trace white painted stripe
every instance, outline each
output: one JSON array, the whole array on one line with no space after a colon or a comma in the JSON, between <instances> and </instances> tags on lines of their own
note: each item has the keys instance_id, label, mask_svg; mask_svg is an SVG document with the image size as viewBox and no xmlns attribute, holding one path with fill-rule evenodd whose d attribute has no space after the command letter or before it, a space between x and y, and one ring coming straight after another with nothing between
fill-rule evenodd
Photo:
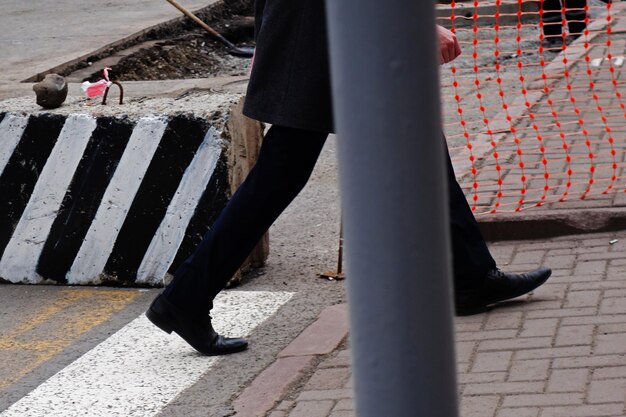
<instances>
[{"instance_id":1,"label":"white painted stripe","mask_svg":"<svg viewBox=\"0 0 626 417\"><path fill-rule=\"evenodd\" d=\"M219 141L219 134L214 128L210 128L191 163L187 169L160 225L154 236L138 270L136 282L141 283L157 284L161 282L174 259L185 236L186 229L207 186L213 174L221 153L221 147Z\"/></svg>"},{"instance_id":2,"label":"white painted stripe","mask_svg":"<svg viewBox=\"0 0 626 417\"><path fill-rule=\"evenodd\" d=\"M74 114L67 118L59 137L39 177L31 195L28 203L0 261L0 276L13 282L34 283L42 282L42 278L37 274L36 269L40 255L55 218L92 133L97 125L95 118L82 114Z\"/></svg>"},{"instance_id":3,"label":"white painted stripe","mask_svg":"<svg viewBox=\"0 0 626 417\"><path fill-rule=\"evenodd\" d=\"M101 274L112 251L116 239L153 156L159 144L167 125L165 118L147 117L141 119L135 127L113 177L106 190L89 230L69 272L66 277L69 284L99 283Z\"/></svg>"},{"instance_id":4,"label":"white painted stripe","mask_svg":"<svg viewBox=\"0 0 626 417\"><path fill-rule=\"evenodd\" d=\"M28 117L19 116L8 113L0 123L0 175L2 174L9 160L21 138L28 122Z\"/></svg>"},{"instance_id":5,"label":"white painted stripe","mask_svg":"<svg viewBox=\"0 0 626 417\"><path fill-rule=\"evenodd\" d=\"M217 362L221 357L205 357L198 354L177 336L164 333L154 326L142 315L51 378L3 412L0 417L44 416L49 417L145 417L154 416L179 394L191 386ZM249 335L253 329L271 316L292 297L293 293L277 292L248 292L238 291L221 293L216 299L213 315L215 329L224 335L238 336Z\"/></svg>"}]
</instances>

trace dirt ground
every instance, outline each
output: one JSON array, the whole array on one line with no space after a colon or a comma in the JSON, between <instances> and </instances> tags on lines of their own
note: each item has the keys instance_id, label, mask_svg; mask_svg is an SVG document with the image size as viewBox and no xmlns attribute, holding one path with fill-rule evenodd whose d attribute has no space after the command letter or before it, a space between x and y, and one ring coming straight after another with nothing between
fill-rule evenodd
<instances>
[{"instance_id":1,"label":"dirt ground","mask_svg":"<svg viewBox=\"0 0 626 417\"><path fill-rule=\"evenodd\" d=\"M225 46L211 39L203 33L194 31L184 35L169 39L165 39L153 46L139 51L132 55L123 59L116 65L112 67L112 79L122 81L161 80L174 79L205 78L217 76L232 76L245 75L248 71L250 59L237 57L230 55ZM100 78L100 73L96 72L89 80ZM246 42L247 46L252 42Z\"/></svg>"},{"instance_id":2,"label":"dirt ground","mask_svg":"<svg viewBox=\"0 0 626 417\"><path fill-rule=\"evenodd\" d=\"M184 18L153 28L145 35L121 48L111 48L107 53L95 56L73 66L64 76L74 75L83 80L96 81L102 78L102 70L105 66L113 69L109 73L111 80L126 81L146 81L176 79L208 78L219 76L236 76L245 75L249 71L250 59L233 56L228 51L228 47L219 42L210 34L190 19ZM222 0L197 13L198 17L226 39L237 46L254 47L254 20L249 0Z\"/></svg>"}]
</instances>

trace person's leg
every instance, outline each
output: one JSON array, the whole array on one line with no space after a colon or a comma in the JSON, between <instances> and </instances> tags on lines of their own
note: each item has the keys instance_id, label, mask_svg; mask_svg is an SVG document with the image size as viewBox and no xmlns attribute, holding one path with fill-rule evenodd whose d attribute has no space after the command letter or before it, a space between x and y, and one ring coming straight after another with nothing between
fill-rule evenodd
<instances>
[{"instance_id":1,"label":"person's leg","mask_svg":"<svg viewBox=\"0 0 626 417\"><path fill-rule=\"evenodd\" d=\"M208 314L212 306L212 300L223 288L271 225L302 189L308 180L324 144L327 134L277 126L272 126L264 139L256 164L207 233L193 255L188 258L176 272L173 280L164 291L165 297L173 304L196 314Z\"/></svg>"},{"instance_id":2,"label":"person's leg","mask_svg":"<svg viewBox=\"0 0 626 417\"><path fill-rule=\"evenodd\" d=\"M472 288L478 288L482 286L484 278L488 271L496 268L496 263L489 250L479 229L478 225L465 196L456 178L449 155L446 159L448 183L451 240L454 284L455 290L462 290Z\"/></svg>"},{"instance_id":3,"label":"person's leg","mask_svg":"<svg viewBox=\"0 0 626 417\"><path fill-rule=\"evenodd\" d=\"M587 15L585 10L586 4L586 0L563 0L566 11L566 19L568 23L569 35L573 38L579 37L585 30L587 26L585 20Z\"/></svg>"},{"instance_id":4,"label":"person's leg","mask_svg":"<svg viewBox=\"0 0 626 417\"><path fill-rule=\"evenodd\" d=\"M463 192L457 180L448 154L446 162L447 166L450 210L451 241L453 264L453 274L455 306L457 315L471 315L486 311L488 306L526 294L543 284L550 277L551 269L542 267L523 273L506 273L499 270L485 242Z\"/></svg>"},{"instance_id":5,"label":"person's leg","mask_svg":"<svg viewBox=\"0 0 626 417\"><path fill-rule=\"evenodd\" d=\"M549 40L562 35L562 19L563 21L561 1L559 0L544 0L541 4L543 11L542 18L541 18L543 25L543 35Z\"/></svg>"}]
</instances>

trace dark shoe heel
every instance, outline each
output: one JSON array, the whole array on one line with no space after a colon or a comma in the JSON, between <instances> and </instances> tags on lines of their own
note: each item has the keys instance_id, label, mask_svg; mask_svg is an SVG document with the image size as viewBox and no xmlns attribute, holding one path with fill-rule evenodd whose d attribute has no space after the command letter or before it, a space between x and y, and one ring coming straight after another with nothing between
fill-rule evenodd
<instances>
[{"instance_id":1,"label":"dark shoe heel","mask_svg":"<svg viewBox=\"0 0 626 417\"><path fill-rule=\"evenodd\" d=\"M152 310L150 307L145 314L146 316L151 322L162 330L169 334L171 334L173 330L173 326L165 320L157 313Z\"/></svg>"}]
</instances>

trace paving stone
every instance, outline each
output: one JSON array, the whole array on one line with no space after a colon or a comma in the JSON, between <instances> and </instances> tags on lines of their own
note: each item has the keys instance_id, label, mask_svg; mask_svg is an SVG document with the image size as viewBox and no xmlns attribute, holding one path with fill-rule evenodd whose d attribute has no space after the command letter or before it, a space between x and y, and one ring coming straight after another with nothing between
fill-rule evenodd
<instances>
[{"instance_id":1,"label":"paving stone","mask_svg":"<svg viewBox=\"0 0 626 417\"><path fill-rule=\"evenodd\" d=\"M579 326L562 326L559 328L555 343L556 346L590 345L591 345L593 341L594 325L581 325Z\"/></svg>"},{"instance_id":2,"label":"paving stone","mask_svg":"<svg viewBox=\"0 0 626 417\"><path fill-rule=\"evenodd\" d=\"M596 405L580 405L572 406L550 407L543 407L541 417L608 417L621 415L623 411L623 404L598 404Z\"/></svg>"},{"instance_id":3,"label":"paving stone","mask_svg":"<svg viewBox=\"0 0 626 417\"><path fill-rule=\"evenodd\" d=\"M619 314L626 314L626 302L624 302L624 299L616 298L607 298L602 300L600 306L600 313L604 315Z\"/></svg>"},{"instance_id":4,"label":"paving stone","mask_svg":"<svg viewBox=\"0 0 626 417\"><path fill-rule=\"evenodd\" d=\"M497 261L498 265L507 265L511 263L513 257L514 251L514 247L510 246L504 246L490 245L490 251L494 259Z\"/></svg>"},{"instance_id":5,"label":"paving stone","mask_svg":"<svg viewBox=\"0 0 626 417\"><path fill-rule=\"evenodd\" d=\"M459 373L457 376L459 383L464 384L482 383L491 382L501 382L505 381L507 374L506 372L492 372L490 373Z\"/></svg>"},{"instance_id":6,"label":"paving stone","mask_svg":"<svg viewBox=\"0 0 626 417\"><path fill-rule=\"evenodd\" d=\"M590 324L603 324L622 323L626 323L626 314L619 314L615 315L602 315L584 316L578 317L564 318L562 322L563 325Z\"/></svg>"},{"instance_id":7,"label":"paving stone","mask_svg":"<svg viewBox=\"0 0 626 417\"><path fill-rule=\"evenodd\" d=\"M354 386L354 379L353 375L350 375L349 379L345 383L343 388L352 389Z\"/></svg>"},{"instance_id":8,"label":"paving stone","mask_svg":"<svg viewBox=\"0 0 626 417\"><path fill-rule=\"evenodd\" d=\"M610 280L605 281L587 282L578 282L574 283L569 287L573 291L594 290L597 289L603 290L610 289L626 289L626 281Z\"/></svg>"},{"instance_id":9,"label":"paving stone","mask_svg":"<svg viewBox=\"0 0 626 417\"><path fill-rule=\"evenodd\" d=\"M471 331L461 332L457 331L456 336L457 342L468 341L493 340L500 339L508 339L516 337L517 330L511 329L506 329L504 330L478 331Z\"/></svg>"},{"instance_id":10,"label":"paving stone","mask_svg":"<svg viewBox=\"0 0 626 417\"><path fill-rule=\"evenodd\" d=\"M280 358L268 367L260 374L254 380L232 404L239 417L244 417L248 416L253 417L266 413L286 394L289 387L302 377L303 373L313 365L314 356L302 356L294 357Z\"/></svg>"},{"instance_id":11,"label":"paving stone","mask_svg":"<svg viewBox=\"0 0 626 417\"><path fill-rule=\"evenodd\" d=\"M571 270L575 266L576 256L574 255L547 255L544 260L544 264L548 266L553 270L558 269L564 269Z\"/></svg>"},{"instance_id":12,"label":"paving stone","mask_svg":"<svg viewBox=\"0 0 626 417\"><path fill-rule=\"evenodd\" d=\"M602 261L613 259L619 259L623 257L623 253L608 253L608 245L603 251L596 253L587 253L578 255L577 260L578 263L582 262L599 260ZM616 272L620 271L620 267L616 267ZM610 270L610 267L605 269L606 270Z\"/></svg>"},{"instance_id":13,"label":"paving stone","mask_svg":"<svg viewBox=\"0 0 626 417\"><path fill-rule=\"evenodd\" d=\"M342 389L334 389L332 390L319 390L303 391L298 397L296 401L308 401L331 400L335 400L348 399L353 398L353 394L352 390Z\"/></svg>"},{"instance_id":14,"label":"paving stone","mask_svg":"<svg viewBox=\"0 0 626 417\"><path fill-rule=\"evenodd\" d=\"M464 417L482 417L493 416L498 405L499 400L499 396L493 396L479 395L481 396L463 397L460 402L460 414Z\"/></svg>"},{"instance_id":15,"label":"paving stone","mask_svg":"<svg viewBox=\"0 0 626 417\"><path fill-rule=\"evenodd\" d=\"M355 408L354 400L352 399L342 399L344 400L339 400L333 409L333 411L337 411L354 410Z\"/></svg>"},{"instance_id":16,"label":"paving stone","mask_svg":"<svg viewBox=\"0 0 626 417\"><path fill-rule=\"evenodd\" d=\"M552 272L551 276L547 284L547 285L551 285L555 284L557 280L554 279L557 278L561 277L560 281L566 282L568 281L564 278L571 278L573 275L573 268L565 268L561 269L553 269Z\"/></svg>"},{"instance_id":17,"label":"paving stone","mask_svg":"<svg viewBox=\"0 0 626 417\"><path fill-rule=\"evenodd\" d=\"M574 347L558 347L547 349L529 349L516 352L516 359L524 359L547 358L569 357L584 356L588 356L591 351L591 346L576 346Z\"/></svg>"},{"instance_id":18,"label":"paving stone","mask_svg":"<svg viewBox=\"0 0 626 417\"><path fill-rule=\"evenodd\" d=\"M497 413L495 417L538 417L540 410L539 408L516 407L514 408L500 408Z\"/></svg>"},{"instance_id":19,"label":"paving stone","mask_svg":"<svg viewBox=\"0 0 626 417\"><path fill-rule=\"evenodd\" d=\"M544 297L549 297L556 300L563 300L567 291L569 290L569 286L566 284L560 283L555 283L548 279L548 282L538 288L535 292L536 294L540 294ZM553 275L555 272L553 270Z\"/></svg>"},{"instance_id":20,"label":"paving stone","mask_svg":"<svg viewBox=\"0 0 626 417\"><path fill-rule=\"evenodd\" d=\"M514 255L512 264L533 264L540 265L545 256L545 251L541 250L535 250L531 251L524 251L518 252Z\"/></svg>"},{"instance_id":21,"label":"paving stone","mask_svg":"<svg viewBox=\"0 0 626 417\"><path fill-rule=\"evenodd\" d=\"M304 388L306 390L323 390L343 388L351 373L351 370L347 367L319 369L311 378Z\"/></svg>"},{"instance_id":22,"label":"paving stone","mask_svg":"<svg viewBox=\"0 0 626 417\"><path fill-rule=\"evenodd\" d=\"M614 367L610 367L595 369L593 372L593 379L598 380L614 378L626 378L626 366L616 366Z\"/></svg>"},{"instance_id":23,"label":"paving stone","mask_svg":"<svg viewBox=\"0 0 626 417\"><path fill-rule=\"evenodd\" d=\"M599 274L587 274L585 275L570 273L569 270L557 270L552 272L554 273L550 279L550 282L553 283L570 284L583 282L587 283L591 281L602 281L606 278L605 273ZM561 275L560 272L565 272Z\"/></svg>"},{"instance_id":24,"label":"paving stone","mask_svg":"<svg viewBox=\"0 0 626 417\"><path fill-rule=\"evenodd\" d=\"M623 333L626 327L622 324L601 324L597 326L598 329L597 333L600 334L619 333Z\"/></svg>"},{"instance_id":25,"label":"paving stone","mask_svg":"<svg viewBox=\"0 0 626 417\"><path fill-rule=\"evenodd\" d=\"M477 332L481 330L483 325L482 322L467 322L461 321L465 317L460 317L455 319L455 328L457 335L466 332L470 333Z\"/></svg>"},{"instance_id":26,"label":"paving stone","mask_svg":"<svg viewBox=\"0 0 626 417\"><path fill-rule=\"evenodd\" d=\"M351 357L351 350L349 349L342 349L337 355L337 357Z\"/></svg>"},{"instance_id":27,"label":"paving stone","mask_svg":"<svg viewBox=\"0 0 626 417\"><path fill-rule=\"evenodd\" d=\"M615 289L611 290L611 289L605 291L603 297L604 299L611 298L626 298L626 289Z\"/></svg>"},{"instance_id":28,"label":"paving stone","mask_svg":"<svg viewBox=\"0 0 626 417\"><path fill-rule=\"evenodd\" d=\"M331 417L355 417L355 411L342 410L340 411L334 411L328 416Z\"/></svg>"},{"instance_id":29,"label":"paving stone","mask_svg":"<svg viewBox=\"0 0 626 417\"><path fill-rule=\"evenodd\" d=\"M541 359L537 360L532 360L514 361L508 375L508 381L543 381L547 379L550 365L550 360L546 359Z\"/></svg>"},{"instance_id":30,"label":"paving stone","mask_svg":"<svg viewBox=\"0 0 626 417\"><path fill-rule=\"evenodd\" d=\"M276 410L290 410L295 406L295 402L290 400L284 400L286 401L282 401L276 408Z\"/></svg>"},{"instance_id":31,"label":"paving stone","mask_svg":"<svg viewBox=\"0 0 626 417\"><path fill-rule=\"evenodd\" d=\"M497 312L497 311L488 315L487 321L484 326L484 330L514 329L518 329L521 325L522 319L522 312L514 313L508 313L508 314Z\"/></svg>"},{"instance_id":32,"label":"paving stone","mask_svg":"<svg viewBox=\"0 0 626 417\"><path fill-rule=\"evenodd\" d=\"M470 362L474 352L477 342L470 341L468 342L457 342L455 351L456 355L456 360L461 363Z\"/></svg>"},{"instance_id":33,"label":"paving stone","mask_svg":"<svg viewBox=\"0 0 626 417\"><path fill-rule=\"evenodd\" d=\"M535 393L542 393L546 384L542 381L540 382L508 382L486 383L475 383L467 385L463 391L463 395L474 395L497 394L507 395L510 394Z\"/></svg>"},{"instance_id":34,"label":"paving stone","mask_svg":"<svg viewBox=\"0 0 626 417\"><path fill-rule=\"evenodd\" d=\"M502 406L505 407L515 407L519 406L528 407L556 406L567 405L578 405L583 403L583 395L578 393L568 393L566 394L532 394L510 395L505 397Z\"/></svg>"},{"instance_id":35,"label":"paving stone","mask_svg":"<svg viewBox=\"0 0 626 417\"><path fill-rule=\"evenodd\" d=\"M586 356L578 357L568 357L554 359L552 367L556 369L567 368L591 368L613 366L624 363L624 359L623 355L604 355L602 356L594 356L590 357Z\"/></svg>"},{"instance_id":36,"label":"paving stone","mask_svg":"<svg viewBox=\"0 0 626 417\"><path fill-rule=\"evenodd\" d=\"M588 399L589 403L602 403L621 402L623 405L626 400L626 378L624 379L616 379L596 380L592 381L589 388Z\"/></svg>"},{"instance_id":37,"label":"paving stone","mask_svg":"<svg viewBox=\"0 0 626 417\"><path fill-rule=\"evenodd\" d=\"M600 299L601 293L599 290L591 291L571 291L567 294L567 298L564 307L566 308L589 307L594 307L598 306Z\"/></svg>"},{"instance_id":38,"label":"paving stone","mask_svg":"<svg viewBox=\"0 0 626 417\"><path fill-rule=\"evenodd\" d=\"M334 401L325 400L327 401L298 401L295 408L291 412L288 417L327 417L334 405Z\"/></svg>"},{"instance_id":39,"label":"paving stone","mask_svg":"<svg viewBox=\"0 0 626 417\"><path fill-rule=\"evenodd\" d=\"M609 263L610 266L625 266L626 264L626 259L622 258L618 259L612 259ZM626 239L622 239L619 243L619 247L618 245L613 245L611 248L612 251L617 250L618 246L620 251L626 250ZM626 198L626 193L624 195Z\"/></svg>"},{"instance_id":40,"label":"paving stone","mask_svg":"<svg viewBox=\"0 0 626 417\"><path fill-rule=\"evenodd\" d=\"M506 351L502 352L482 352L477 354L472 368L472 372L487 372L506 371L508 370L513 353L512 351Z\"/></svg>"},{"instance_id":41,"label":"paving stone","mask_svg":"<svg viewBox=\"0 0 626 417\"><path fill-rule=\"evenodd\" d=\"M588 369L568 369L566 370L555 370L551 373L548 384L547 389L548 392L584 392L587 384L588 378L590 373Z\"/></svg>"},{"instance_id":42,"label":"paving stone","mask_svg":"<svg viewBox=\"0 0 626 417\"><path fill-rule=\"evenodd\" d=\"M594 307L587 307L585 308L557 309L545 310L532 311L528 313L527 318L559 318L563 317L584 316L595 316L597 309Z\"/></svg>"},{"instance_id":43,"label":"paving stone","mask_svg":"<svg viewBox=\"0 0 626 417\"><path fill-rule=\"evenodd\" d=\"M552 337L532 337L530 338L516 338L501 340L486 340L480 343L478 347L478 351L491 351L514 350L520 350L534 348L539 348L550 347L552 343Z\"/></svg>"},{"instance_id":44,"label":"paving stone","mask_svg":"<svg viewBox=\"0 0 626 417\"><path fill-rule=\"evenodd\" d=\"M351 359L348 357L334 357L334 358L327 360L320 364L319 368L325 368L346 367L351 366Z\"/></svg>"},{"instance_id":45,"label":"paving stone","mask_svg":"<svg viewBox=\"0 0 626 417\"><path fill-rule=\"evenodd\" d=\"M626 333L620 333L622 334L599 335L596 338L596 345L593 353L600 355L613 354L626 354Z\"/></svg>"},{"instance_id":46,"label":"paving stone","mask_svg":"<svg viewBox=\"0 0 626 417\"><path fill-rule=\"evenodd\" d=\"M517 299L515 302L515 310L523 312L538 311L560 309L564 301L548 295L544 295L544 291L540 288L534 292L525 297Z\"/></svg>"},{"instance_id":47,"label":"paving stone","mask_svg":"<svg viewBox=\"0 0 626 417\"><path fill-rule=\"evenodd\" d=\"M559 321L557 318L544 318L542 319L526 319L523 324L523 328L519 336L522 337L531 337L548 336L552 336L556 334L557 328Z\"/></svg>"},{"instance_id":48,"label":"paving stone","mask_svg":"<svg viewBox=\"0 0 626 417\"><path fill-rule=\"evenodd\" d=\"M306 329L279 354L279 357L317 355L327 354L333 351L342 341L347 333L348 328L347 309L347 305L343 304L328 307L322 312L317 320Z\"/></svg>"},{"instance_id":49,"label":"paving stone","mask_svg":"<svg viewBox=\"0 0 626 417\"><path fill-rule=\"evenodd\" d=\"M577 262L574 271L574 275L583 277L590 275L601 275L605 273L607 266L608 261L604 260L594 260L596 261Z\"/></svg>"}]
</instances>

